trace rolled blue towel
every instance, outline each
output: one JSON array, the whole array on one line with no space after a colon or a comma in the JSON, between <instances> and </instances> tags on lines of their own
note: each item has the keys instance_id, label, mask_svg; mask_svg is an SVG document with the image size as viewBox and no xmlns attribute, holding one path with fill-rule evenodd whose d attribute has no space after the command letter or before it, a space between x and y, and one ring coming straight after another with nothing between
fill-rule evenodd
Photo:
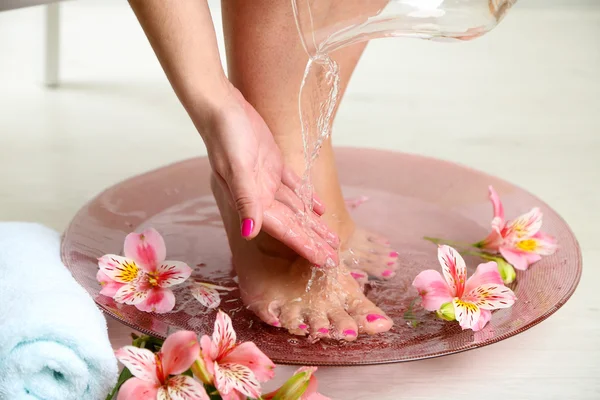
<instances>
[{"instance_id":1,"label":"rolled blue towel","mask_svg":"<svg viewBox=\"0 0 600 400\"><path fill-rule=\"evenodd\" d=\"M7 222L0 224L0 400L103 400L115 384L118 372L117 363L108 338L106 320L89 295L73 278L60 259L60 234L41 225L30 223Z\"/></svg>"}]
</instances>

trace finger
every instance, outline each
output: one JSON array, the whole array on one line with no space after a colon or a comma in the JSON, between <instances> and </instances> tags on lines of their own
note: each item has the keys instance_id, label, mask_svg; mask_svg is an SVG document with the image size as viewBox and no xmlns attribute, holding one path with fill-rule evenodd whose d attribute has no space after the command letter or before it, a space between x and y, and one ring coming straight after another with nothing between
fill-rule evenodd
<instances>
[{"instance_id":1,"label":"finger","mask_svg":"<svg viewBox=\"0 0 600 400\"><path fill-rule=\"evenodd\" d=\"M269 209L264 214L263 230L267 233L293 250L299 255L316 265L321 266L334 267L338 262L338 257L337 253L322 237L318 236L311 237L306 230L299 222L296 216L289 207L276 200Z\"/></svg>"},{"instance_id":2,"label":"finger","mask_svg":"<svg viewBox=\"0 0 600 400\"><path fill-rule=\"evenodd\" d=\"M340 243L339 237L322 221L320 217L312 213L310 213L306 219L306 222L309 228L324 239L328 244L334 248L338 248ZM305 215L302 202L290 188L286 186L281 186L276 193L275 198L278 201L289 207L294 213L298 215L298 219L303 218Z\"/></svg>"},{"instance_id":3,"label":"finger","mask_svg":"<svg viewBox=\"0 0 600 400\"><path fill-rule=\"evenodd\" d=\"M260 231L262 226L263 216L262 204L260 202L256 186L254 177L240 169L237 172L233 173L227 182L234 205L239 215L241 223L241 236L249 240L255 237Z\"/></svg>"},{"instance_id":4,"label":"finger","mask_svg":"<svg viewBox=\"0 0 600 400\"><path fill-rule=\"evenodd\" d=\"M300 189L303 183L302 179L292 170L288 167L284 166L282 173L282 183L291 189L295 194ZM325 210L324 204L317 194L313 191L312 195L313 211L320 216L324 214Z\"/></svg>"}]
</instances>

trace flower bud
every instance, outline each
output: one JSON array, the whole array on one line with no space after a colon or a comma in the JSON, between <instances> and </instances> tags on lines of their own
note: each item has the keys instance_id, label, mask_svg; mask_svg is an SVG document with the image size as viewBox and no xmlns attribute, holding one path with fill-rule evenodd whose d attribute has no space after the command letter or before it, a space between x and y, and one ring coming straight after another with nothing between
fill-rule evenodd
<instances>
[{"instance_id":1,"label":"flower bud","mask_svg":"<svg viewBox=\"0 0 600 400\"><path fill-rule=\"evenodd\" d=\"M213 380L209 373L207 369L204 361L201 354L192 365L191 369L194 376L195 376L204 384L212 384Z\"/></svg>"},{"instance_id":2,"label":"flower bud","mask_svg":"<svg viewBox=\"0 0 600 400\"><path fill-rule=\"evenodd\" d=\"M504 284L510 284L515 280L516 276L516 272L513 266L498 256L494 261L496 261L498 270L500 274L502 280Z\"/></svg>"},{"instance_id":3,"label":"flower bud","mask_svg":"<svg viewBox=\"0 0 600 400\"><path fill-rule=\"evenodd\" d=\"M287 381L278 389L272 398L272 400L299 400L306 391L309 385L313 373L316 368L304 367L299 370Z\"/></svg>"},{"instance_id":4,"label":"flower bud","mask_svg":"<svg viewBox=\"0 0 600 400\"><path fill-rule=\"evenodd\" d=\"M454 306L452 302L449 302L442 305L439 310L436 311L437 316L442 319L448 321L454 321L455 319L455 311Z\"/></svg>"}]
</instances>

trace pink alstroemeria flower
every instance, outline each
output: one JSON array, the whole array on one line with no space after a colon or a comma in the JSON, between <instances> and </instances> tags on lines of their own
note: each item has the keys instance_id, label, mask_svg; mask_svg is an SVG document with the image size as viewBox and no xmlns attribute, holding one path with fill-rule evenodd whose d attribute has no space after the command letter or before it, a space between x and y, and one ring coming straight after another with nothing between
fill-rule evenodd
<instances>
[{"instance_id":1,"label":"pink alstroemeria flower","mask_svg":"<svg viewBox=\"0 0 600 400\"><path fill-rule=\"evenodd\" d=\"M125 346L115 352L117 359L128 368L134 376L125 382L121 387L118 394L117 400L210 400L202 384L191 377L180 374L188 370L194 362L200 349L195 333L190 331L179 331L169 336L165 341L159 353L155 354L149 350L131 346Z\"/></svg>"},{"instance_id":2,"label":"pink alstroemeria flower","mask_svg":"<svg viewBox=\"0 0 600 400\"><path fill-rule=\"evenodd\" d=\"M253 398L260 398L261 392L260 382L265 382L273 378L275 365L253 342L236 343L236 334L233 329L230 317L219 309L215 322L212 338L204 334L200 341L201 347L200 356L195 365L194 372L204 383L213 383L223 400L244 400L248 397Z\"/></svg>"},{"instance_id":3,"label":"pink alstroemeria flower","mask_svg":"<svg viewBox=\"0 0 600 400\"><path fill-rule=\"evenodd\" d=\"M268 394L263 395L262 399L267 400L283 400L287 399L310 400L330 400L329 398L317 392L318 384L316 377L314 375L318 367L301 367L295 372L293 376L278 389Z\"/></svg>"},{"instance_id":4,"label":"pink alstroemeria flower","mask_svg":"<svg viewBox=\"0 0 600 400\"><path fill-rule=\"evenodd\" d=\"M98 260L100 272L97 277L100 282L104 282L103 294L110 295L117 302L136 306L140 311L163 313L171 311L175 305L175 297L170 287L184 282L191 274L192 270L187 264L177 261L165 261L166 249L162 236L155 230L151 228L141 233L131 233L125 238L124 249L124 257L112 254L105 255ZM107 278L112 281L107 283Z\"/></svg>"},{"instance_id":5,"label":"pink alstroemeria flower","mask_svg":"<svg viewBox=\"0 0 600 400\"><path fill-rule=\"evenodd\" d=\"M480 264L477 268L475 274L465 281L466 277L466 266L463 258L453 247L443 245L438 247L438 259L442 267L444 279L437 270L426 270L417 275L412 284L417 290L422 299L422 306L429 311L437 311L448 302L453 304L455 318L463 329L471 329L475 331L482 329L491 317L491 311L496 309L507 308L513 305L516 299L514 293L508 288L503 283L495 262Z\"/></svg>"},{"instance_id":6,"label":"pink alstroemeria flower","mask_svg":"<svg viewBox=\"0 0 600 400\"><path fill-rule=\"evenodd\" d=\"M540 231L542 224L542 211L537 207L511 221L505 221L503 206L494 188L489 186L489 195L494 211L494 217L492 221L492 231L487 238L474 246L494 252L499 252L505 260L520 270L526 270L528 266L540 260L543 255L552 255L557 249L556 239Z\"/></svg>"}]
</instances>

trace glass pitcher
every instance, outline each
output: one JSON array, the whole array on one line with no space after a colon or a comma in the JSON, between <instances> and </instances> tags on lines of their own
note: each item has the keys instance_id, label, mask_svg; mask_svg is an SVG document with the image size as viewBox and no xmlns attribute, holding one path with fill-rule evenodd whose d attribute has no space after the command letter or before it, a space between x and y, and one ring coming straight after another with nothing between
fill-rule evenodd
<instances>
[{"instance_id":1,"label":"glass pitcher","mask_svg":"<svg viewBox=\"0 0 600 400\"><path fill-rule=\"evenodd\" d=\"M499 23L516 0L291 0L298 29L304 46L308 54L313 57L319 54L325 54L354 43L385 37L410 37L433 40L470 40L489 32Z\"/></svg>"}]
</instances>

